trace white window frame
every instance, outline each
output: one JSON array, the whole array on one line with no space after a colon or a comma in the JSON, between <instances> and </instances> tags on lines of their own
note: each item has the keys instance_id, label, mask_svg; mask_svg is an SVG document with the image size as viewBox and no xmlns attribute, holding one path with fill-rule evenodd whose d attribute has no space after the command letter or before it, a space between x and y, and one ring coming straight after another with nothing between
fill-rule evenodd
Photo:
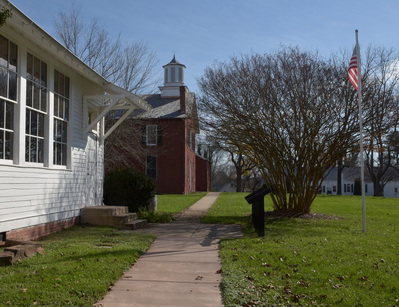
<instances>
[{"instance_id":1,"label":"white window frame","mask_svg":"<svg viewBox=\"0 0 399 307\"><path fill-rule=\"evenodd\" d=\"M18 103L18 95L20 88L18 80L20 76L20 70L21 64L19 58L20 47L16 43L12 41L8 38L4 36L1 36L8 41L7 48L8 58L6 63L7 67L3 65L1 67L7 71L7 75L6 96L0 96L0 98L4 103L4 127L0 127L0 133L3 134L5 140L5 133L11 133L11 139L10 158L0 158L1 163L8 164L12 164L15 159L16 151L15 153L16 135L16 125L15 118L16 110ZM15 100L9 99L9 90L10 74L15 72L16 78L16 95ZM10 68L10 57L11 43L15 46L17 55L16 71L12 71ZM6 127L6 115L5 108L7 103L11 103L12 108L11 129Z\"/></svg>"},{"instance_id":2,"label":"white window frame","mask_svg":"<svg viewBox=\"0 0 399 307\"><path fill-rule=\"evenodd\" d=\"M64 141L56 141L54 133L53 138L51 141L53 145L53 153L52 160L53 166L58 167L65 167L70 168L70 129L71 103L71 79L65 74L58 69L54 69L53 77L52 82L55 83L55 76L56 72L63 75L68 81L68 96L65 96L60 93L56 92L55 86L53 90L54 94L54 98L53 102L54 106L53 111L53 128L55 132L57 121L65 125L64 133L66 134L64 137ZM65 147L64 157L62 160L65 162L61 164L57 164L56 152L55 148L58 143ZM56 115L55 105L56 103L56 99L58 96L63 99L64 99L62 116ZM66 109L65 107L67 102L68 106Z\"/></svg>"},{"instance_id":3,"label":"white window frame","mask_svg":"<svg viewBox=\"0 0 399 307\"><path fill-rule=\"evenodd\" d=\"M154 146L158 144L158 126L156 125L146 125L146 145L149 146Z\"/></svg>"}]
</instances>

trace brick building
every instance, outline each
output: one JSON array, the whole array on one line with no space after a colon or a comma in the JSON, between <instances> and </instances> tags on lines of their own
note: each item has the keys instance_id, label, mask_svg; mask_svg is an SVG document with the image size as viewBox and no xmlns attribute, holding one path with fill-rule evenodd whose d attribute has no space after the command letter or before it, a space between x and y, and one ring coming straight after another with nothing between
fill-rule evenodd
<instances>
[{"instance_id":1,"label":"brick building","mask_svg":"<svg viewBox=\"0 0 399 307\"><path fill-rule=\"evenodd\" d=\"M157 194L186 194L197 191L210 191L210 162L204 159L196 154L196 136L199 132L199 127L196 102L194 93L190 92L184 82L185 65L179 63L174 56L172 61L164 66L164 85L160 87L160 94L153 94L140 96L153 108L149 111L141 111L134 114L134 121L141 126L142 136L142 149L147 154L128 158L130 164L138 170L154 179L156 184Z\"/></svg>"}]
</instances>

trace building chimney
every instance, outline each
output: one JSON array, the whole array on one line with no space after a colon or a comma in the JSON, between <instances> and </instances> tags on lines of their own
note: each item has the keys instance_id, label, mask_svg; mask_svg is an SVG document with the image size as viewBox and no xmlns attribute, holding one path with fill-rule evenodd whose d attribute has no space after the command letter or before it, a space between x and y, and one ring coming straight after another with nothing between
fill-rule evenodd
<instances>
[{"instance_id":1,"label":"building chimney","mask_svg":"<svg viewBox=\"0 0 399 307\"><path fill-rule=\"evenodd\" d=\"M183 113L187 112L186 111L186 86L180 86L180 108Z\"/></svg>"}]
</instances>

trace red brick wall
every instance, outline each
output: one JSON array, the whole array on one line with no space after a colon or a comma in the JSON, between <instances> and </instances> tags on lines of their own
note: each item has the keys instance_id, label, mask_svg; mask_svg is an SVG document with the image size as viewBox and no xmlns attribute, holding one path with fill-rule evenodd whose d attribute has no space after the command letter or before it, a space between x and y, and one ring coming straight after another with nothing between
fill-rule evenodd
<instances>
[{"instance_id":1,"label":"red brick wall","mask_svg":"<svg viewBox=\"0 0 399 307\"><path fill-rule=\"evenodd\" d=\"M211 189L211 166L210 161L209 161L198 156L196 156L196 191L202 191L209 192Z\"/></svg>"},{"instance_id":2,"label":"red brick wall","mask_svg":"<svg viewBox=\"0 0 399 307\"><path fill-rule=\"evenodd\" d=\"M196 166L195 143L195 130L190 119L169 118L167 119L153 119L141 122L142 125L158 125L162 126L162 139L161 144L154 146L149 146L143 145L146 150L152 150L155 154L149 154L157 157L157 167L156 190L158 194L187 194L196 191ZM135 160L131 158L131 165L142 173L146 174L145 160L139 162L135 156ZM191 145L190 142L190 133L191 135Z\"/></svg>"},{"instance_id":3,"label":"red brick wall","mask_svg":"<svg viewBox=\"0 0 399 307\"><path fill-rule=\"evenodd\" d=\"M32 240L36 240L40 238L48 235L52 233L57 232L63 229L71 227L78 224L80 221L80 217L75 217L75 218L64 220L57 221L49 223L34 226L13 230L6 233L6 239L11 240L27 241Z\"/></svg>"}]
</instances>

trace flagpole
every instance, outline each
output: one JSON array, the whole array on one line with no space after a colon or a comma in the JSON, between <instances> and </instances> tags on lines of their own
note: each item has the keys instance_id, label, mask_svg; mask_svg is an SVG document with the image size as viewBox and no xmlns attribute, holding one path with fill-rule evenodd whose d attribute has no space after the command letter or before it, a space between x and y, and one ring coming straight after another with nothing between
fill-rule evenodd
<instances>
[{"instance_id":1,"label":"flagpole","mask_svg":"<svg viewBox=\"0 0 399 307\"><path fill-rule=\"evenodd\" d=\"M360 160L361 168L360 166L361 176L361 183L362 205L362 218L363 232L366 232L366 217L365 194L365 183L364 164L364 160L363 137L363 122L362 99L362 93L361 72L360 49L358 41L358 30L355 31L356 37L356 54L357 58L358 80L358 89L357 93L358 95L359 117L360 142Z\"/></svg>"}]
</instances>

